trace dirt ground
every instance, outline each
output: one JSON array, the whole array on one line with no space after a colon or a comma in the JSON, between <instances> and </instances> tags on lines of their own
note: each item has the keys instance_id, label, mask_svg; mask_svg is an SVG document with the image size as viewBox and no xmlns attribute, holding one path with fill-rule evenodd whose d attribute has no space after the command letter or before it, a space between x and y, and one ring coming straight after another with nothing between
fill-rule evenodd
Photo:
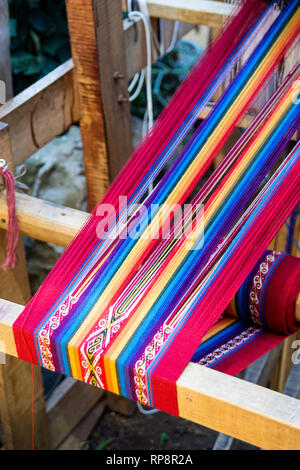
<instances>
[{"instance_id":1,"label":"dirt ground","mask_svg":"<svg viewBox=\"0 0 300 470\"><path fill-rule=\"evenodd\" d=\"M89 441L82 448L98 450L208 450L212 449L218 433L214 431L180 418L175 417L162 412L146 416L141 414L137 409L131 417L125 417L113 411L107 410L99 421ZM249 449L254 448L244 443L239 443L239 448Z\"/></svg>"}]
</instances>

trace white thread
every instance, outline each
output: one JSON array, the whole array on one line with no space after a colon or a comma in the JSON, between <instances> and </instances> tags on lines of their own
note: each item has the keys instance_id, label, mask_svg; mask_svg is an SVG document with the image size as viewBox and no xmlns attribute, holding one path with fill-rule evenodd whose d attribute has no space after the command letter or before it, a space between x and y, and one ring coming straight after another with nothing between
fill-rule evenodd
<instances>
[{"instance_id":1,"label":"white thread","mask_svg":"<svg viewBox=\"0 0 300 470\"><path fill-rule=\"evenodd\" d=\"M143 22L145 28L146 40L147 55L146 78L146 89L147 101L148 123L148 129L152 128L153 122L153 111L152 88L152 81L151 70L152 66L151 43L151 37L149 25L147 19L144 14L140 11L131 11L128 15L129 19L135 20L140 18ZM130 99L132 100L132 96Z\"/></svg>"},{"instance_id":2,"label":"white thread","mask_svg":"<svg viewBox=\"0 0 300 470\"><path fill-rule=\"evenodd\" d=\"M160 411L161 410L155 409L146 410L142 407L141 403L137 402L137 407L140 412L145 415L149 415L154 414Z\"/></svg>"}]
</instances>

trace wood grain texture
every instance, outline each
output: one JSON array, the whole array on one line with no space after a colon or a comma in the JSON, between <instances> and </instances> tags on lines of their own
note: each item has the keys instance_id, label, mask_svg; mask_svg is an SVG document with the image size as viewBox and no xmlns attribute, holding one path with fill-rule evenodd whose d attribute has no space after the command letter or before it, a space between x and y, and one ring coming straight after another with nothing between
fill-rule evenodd
<instances>
[{"instance_id":1,"label":"wood grain texture","mask_svg":"<svg viewBox=\"0 0 300 470\"><path fill-rule=\"evenodd\" d=\"M92 209L101 198L108 187L110 181L108 161L108 155L106 143L99 71L97 56L97 50L94 18L92 4L92 0L87 0L83 3L82 0L67 0L66 4L72 53L75 69L76 85L78 89L80 106L80 124L84 156L85 172L87 180L88 196L90 209Z\"/></svg>"},{"instance_id":2,"label":"wood grain texture","mask_svg":"<svg viewBox=\"0 0 300 470\"><path fill-rule=\"evenodd\" d=\"M14 357L18 357L15 343L14 338L12 326L15 321L21 313L24 307L24 306L18 303L11 302L7 300L1 298L0 303L0 351Z\"/></svg>"},{"instance_id":3,"label":"wood grain texture","mask_svg":"<svg viewBox=\"0 0 300 470\"><path fill-rule=\"evenodd\" d=\"M0 367L0 404L2 435L2 439L5 449L22 450L32 449L32 365L21 360L7 355L6 358L6 364ZM35 410L35 448L40 450L49 449L47 417L45 411L45 406L42 380L40 367L34 365L34 372L35 394L34 398Z\"/></svg>"},{"instance_id":4,"label":"wood grain texture","mask_svg":"<svg viewBox=\"0 0 300 470\"><path fill-rule=\"evenodd\" d=\"M171 20L177 20L194 24L204 25L216 28L220 27L223 22L223 16L227 16L231 14L233 10L233 6L229 4L217 1L207 0L146 0L150 17L165 18ZM123 10L126 11L126 0L123 0Z\"/></svg>"},{"instance_id":5,"label":"wood grain texture","mask_svg":"<svg viewBox=\"0 0 300 470\"><path fill-rule=\"evenodd\" d=\"M179 410L179 415L185 418L234 437L266 449L300 449L300 401L265 388L196 364L190 363L186 368L177 383L177 390Z\"/></svg>"},{"instance_id":6,"label":"wood grain texture","mask_svg":"<svg viewBox=\"0 0 300 470\"><path fill-rule=\"evenodd\" d=\"M133 150L131 126L131 122L130 107L128 89L128 81L126 65L125 42L121 4L121 0L92 0L95 22L95 30L97 46L97 53L99 68L100 85L102 92L102 105L109 165L111 181L115 178L128 159ZM115 78L117 73L120 78Z\"/></svg>"},{"instance_id":7,"label":"wood grain texture","mask_svg":"<svg viewBox=\"0 0 300 470\"><path fill-rule=\"evenodd\" d=\"M66 247L79 231L81 227L87 219L89 215L88 213L74 209L65 207L20 193L16 193L16 207L20 230L23 234L45 242L52 243L58 246ZM0 228L7 229L7 209L4 193L0 193Z\"/></svg>"},{"instance_id":8,"label":"wood grain texture","mask_svg":"<svg viewBox=\"0 0 300 470\"><path fill-rule=\"evenodd\" d=\"M28 157L55 137L66 131L70 125L78 121L79 117L78 97L76 93L76 89L73 77L73 61L69 60L41 79L2 106L0 106L0 120L9 125L14 166L24 162Z\"/></svg>"},{"instance_id":9,"label":"wood grain texture","mask_svg":"<svg viewBox=\"0 0 300 470\"><path fill-rule=\"evenodd\" d=\"M100 419L106 408L106 401L103 399L96 403L96 404L79 423L71 432L63 442L59 445L58 450L80 450L84 445L95 426Z\"/></svg>"},{"instance_id":10,"label":"wood grain texture","mask_svg":"<svg viewBox=\"0 0 300 470\"><path fill-rule=\"evenodd\" d=\"M83 383L69 377L67 377L58 385L50 397L47 402L46 409L48 416L50 438L51 448L55 449L60 445L77 425L96 404L104 397L105 393L103 390Z\"/></svg>"}]
</instances>

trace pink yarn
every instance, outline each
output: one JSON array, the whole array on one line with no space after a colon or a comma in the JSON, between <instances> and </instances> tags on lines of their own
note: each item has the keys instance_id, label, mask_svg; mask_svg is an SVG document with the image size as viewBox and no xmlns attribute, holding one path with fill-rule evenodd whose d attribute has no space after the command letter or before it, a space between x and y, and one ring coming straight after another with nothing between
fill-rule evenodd
<instances>
[{"instance_id":1,"label":"pink yarn","mask_svg":"<svg viewBox=\"0 0 300 470\"><path fill-rule=\"evenodd\" d=\"M6 270L10 266L13 268L15 268L17 260L16 249L19 237L19 229L18 222L16 214L15 201L15 183L13 174L5 167L0 168L0 173L4 180L6 192L6 199L8 211L7 243L6 248L6 259L2 269Z\"/></svg>"}]
</instances>

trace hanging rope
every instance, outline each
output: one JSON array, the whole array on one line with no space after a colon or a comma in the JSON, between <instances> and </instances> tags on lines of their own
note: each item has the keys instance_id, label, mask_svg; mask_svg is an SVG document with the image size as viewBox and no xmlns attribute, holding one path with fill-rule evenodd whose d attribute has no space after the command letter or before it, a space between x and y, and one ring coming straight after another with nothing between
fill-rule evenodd
<instances>
[{"instance_id":1,"label":"hanging rope","mask_svg":"<svg viewBox=\"0 0 300 470\"><path fill-rule=\"evenodd\" d=\"M17 260L16 249L18 241L19 235L19 231L18 222L16 214L15 201L15 182L13 174L8 170L6 161L4 159L0 159L0 173L3 178L6 191L6 199L8 211L7 243L6 248L6 259L2 269L6 270L10 266L13 268L15 268Z\"/></svg>"}]
</instances>

